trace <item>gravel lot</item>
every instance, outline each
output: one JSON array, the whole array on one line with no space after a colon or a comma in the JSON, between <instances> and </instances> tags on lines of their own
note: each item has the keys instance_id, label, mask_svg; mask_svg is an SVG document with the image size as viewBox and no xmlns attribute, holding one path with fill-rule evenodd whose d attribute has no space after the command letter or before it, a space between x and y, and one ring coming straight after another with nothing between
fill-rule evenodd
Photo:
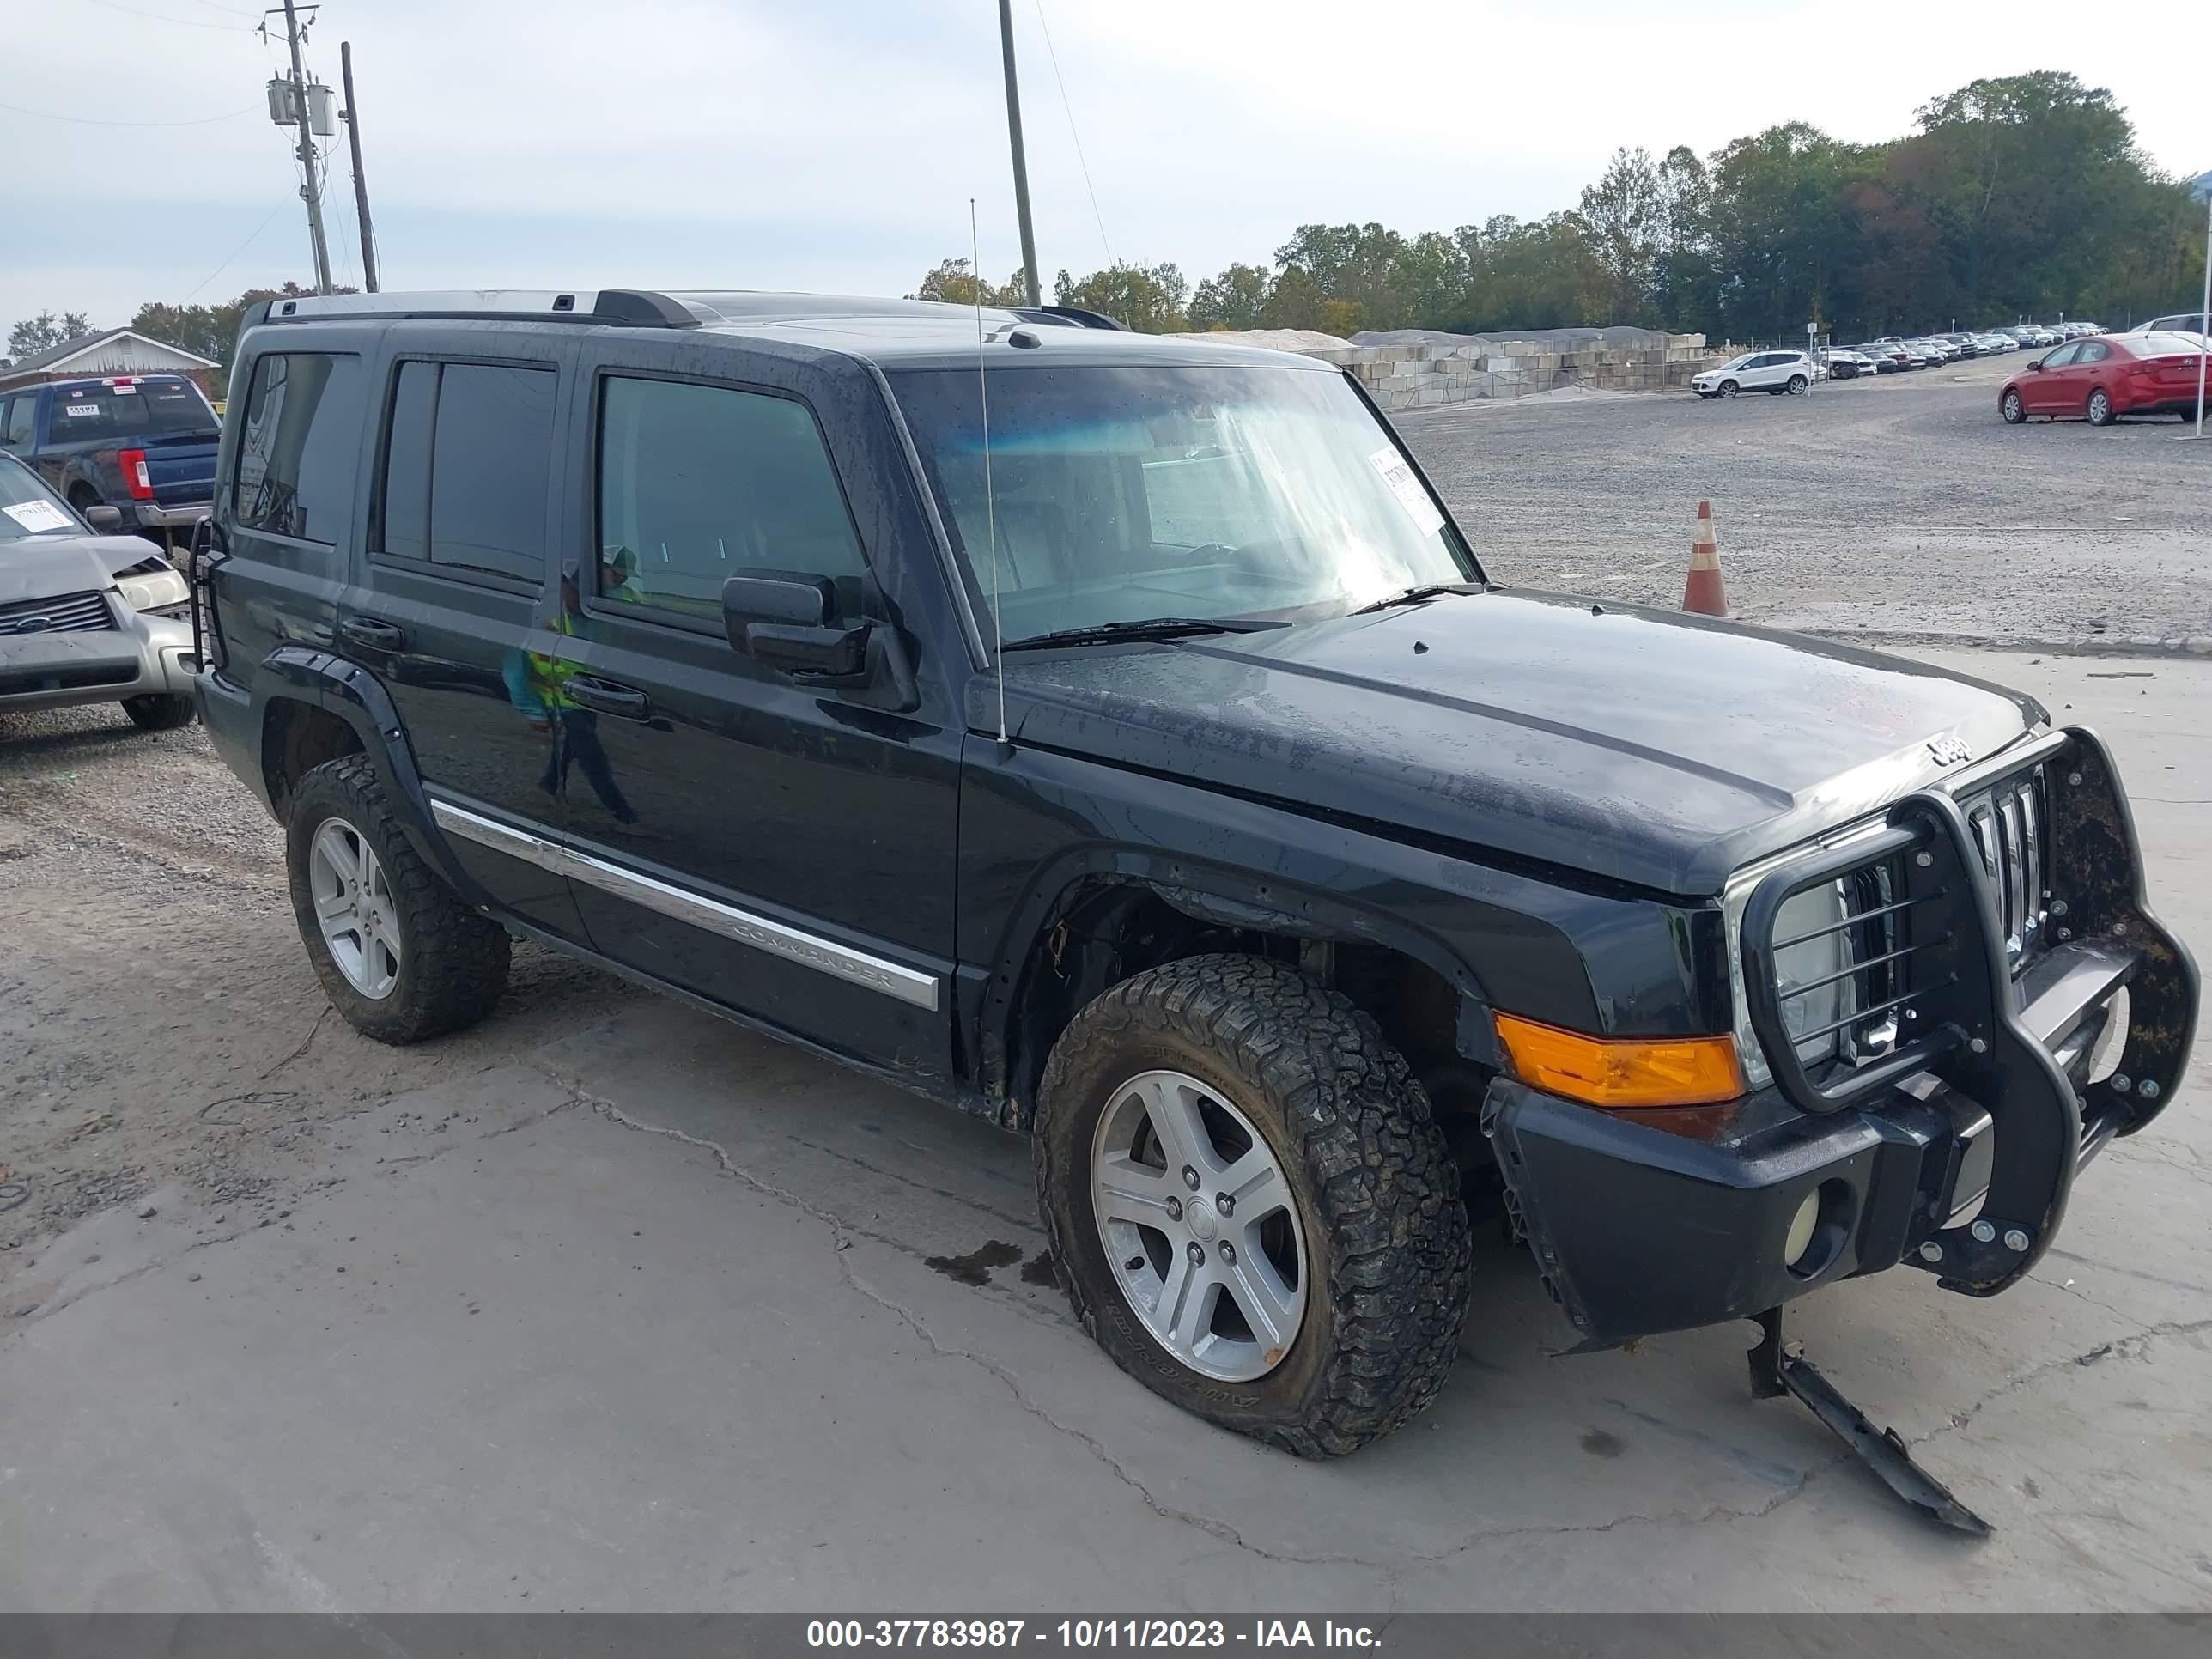
<instances>
[{"instance_id":1,"label":"gravel lot","mask_svg":"<svg viewBox=\"0 0 2212 1659\"><path fill-rule=\"evenodd\" d=\"M1712 501L1729 600L1745 620L1869 640L2104 649L2185 642L2212 652L2212 443L2174 442L2188 428L2160 417L2094 428L2078 422L2004 426L1995 409L1999 385L2035 354L2021 351L1952 367L1824 386L1804 398L1746 396L1727 403L1680 394L1461 406L1401 418L1400 425L1498 580L1648 602L1679 604L1698 500Z\"/></svg>"}]
</instances>

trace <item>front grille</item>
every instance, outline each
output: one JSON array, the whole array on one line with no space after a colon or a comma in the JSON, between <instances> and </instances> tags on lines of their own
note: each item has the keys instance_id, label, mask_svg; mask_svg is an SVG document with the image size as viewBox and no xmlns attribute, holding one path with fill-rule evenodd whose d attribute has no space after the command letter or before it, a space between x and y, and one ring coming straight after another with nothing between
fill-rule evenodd
<instances>
[{"instance_id":1,"label":"front grille","mask_svg":"<svg viewBox=\"0 0 2212 1659\"><path fill-rule=\"evenodd\" d=\"M2044 767L2037 766L1961 803L1989 880L1993 884L2008 961L2015 973L2042 943L2048 918L2049 887L2048 785Z\"/></svg>"},{"instance_id":2,"label":"front grille","mask_svg":"<svg viewBox=\"0 0 2212 1659\"><path fill-rule=\"evenodd\" d=\"M2055 848L2066 844L2053 823L2048 741L2042 758L1938 806L1932 798L1903 802L1887 824L1853 836L1767 874L1745 900L1741 937L1747 1011L1762 1058L1791 1098L1810 1110L1832 1110L1899 1080L1955 1048L1998 1016L1986 1004L2005 979L1990 973L1999 945L2016 1007L2023 973L2061 930L2052 920ZM1984 940L1986 915L1996 931Z\"/></svg>"},{"instance_id":3,"label":"front grille","mask_svg":"<svg viewBox=\"0 0 2212 1659\"><path fill-rule=\"evenodd\" d=\"M102 592L93 591L0 605L0 640L46 633L113 629L117 626L112 611Z\"/></svg>"}]
</instances>

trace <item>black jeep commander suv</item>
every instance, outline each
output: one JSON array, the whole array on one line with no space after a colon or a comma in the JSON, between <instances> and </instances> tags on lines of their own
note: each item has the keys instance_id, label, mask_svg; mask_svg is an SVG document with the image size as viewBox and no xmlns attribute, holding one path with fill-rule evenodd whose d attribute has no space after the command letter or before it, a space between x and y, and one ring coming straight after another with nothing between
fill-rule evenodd
<instances>
[{"instance_id":1,"label":"black jeep commander suv","mask_svg":"<svg viewBox=\"0 0 2212 1659\"><path fill-rule=\"evenodd\" d=\"M195 558L202 714L228 762L283 823L301 933L333 1004L363 1033L408 1043L481 1019L501 995L511 936L542 941L1031 1134L1040 1200L1067 1295L1116 1362L1194 1412L1304 1455L1346 1452L1404 1422L1435 1396L1457 1346L1470 1264L1467 1193L1499 1198L1585 1345L1751 1316L1842 1278L1907 1263L1972 1296L2004 1290L2051 1246L2078 1169L2165 1108L2187 1054L2198 997L2190 958L2146 908L2129 808L2104 744L2019 694L1919 665L1750 627L1496 586L1413 459L1351 378L1306 357L1129 334L1084 314L761 295L597 292L280 299L248 314L222 445L211 541Z\"/></svg>"}]
</instances>

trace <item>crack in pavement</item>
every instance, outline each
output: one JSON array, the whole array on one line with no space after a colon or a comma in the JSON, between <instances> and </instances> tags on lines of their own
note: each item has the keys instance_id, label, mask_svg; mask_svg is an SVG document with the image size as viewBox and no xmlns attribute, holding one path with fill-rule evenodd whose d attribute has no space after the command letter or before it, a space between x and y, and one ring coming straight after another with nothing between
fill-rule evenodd
<instances>
[{"instance_id":1,"label":"crack in pavement","mask_svg":"<svg viewBox=\"0 0 2212 1659\"><path fill-rule=\"evenodd\" d=\"M2157 1340L2212 1332L2212 1318L2163 1322L2098 1344L2087 1351L2048 1360L2028 1370L1954 1415L1945 1424L1907 1442L1907 1449L1915 1450L1942 1437L1968 1427L1987 1407L2070 1366L2086 1367L2112 1360L2124 1361L2140 1358Z\"/></svg>"},{"instance_id":2,"label":"crack in pavement","mask_svg":"<svg viewBox=\"0 0 2212 1659\"><path fill-rule=\"evenodd\" d=\"M1083 1448L1113 1476L1133 1491L1149 1510L1164 1520L1192 1527L1252 1555L1282 1565L1347 1565L1389 1571L1403 1565L1437 1565L1489 1542L1522 1537L1601 1534L1634 1525L1695 1527L1716 1521L1744 1521L1765 1518L1802 1494L1816 1477L1854 1456L1848 1449L1797 1474L1789 1486L1752 1509L1716 1504L1699 1511L1625 1515L1596 1523L1553 1523L1475 1529L1441 1550L1370 1558L1346 1553L1280 1551L1254 1542L1231 1523L1163 1501L1094 1435L1060 1420L1030 1397L1013 1371L990 1357L944 1342L920 1316L859 1276L847 1252L852 1237L863 1237L913 1258L921 1254L902 1242L859 1227L805 1197L751 1172L718 1142L671 1127L643 1122L605 1100L572 1085L576 1099L616 1126L672 1140L710 1154L720 1172L762 1195L787 1205L830 1229L836 1268L848 1287L899 1320L938 1358L967 1362L1002 1385L1016 1407ZM1001 1297L996 1299L1028 1316L1023 1304Z\"/></svg>"}]
</instances>

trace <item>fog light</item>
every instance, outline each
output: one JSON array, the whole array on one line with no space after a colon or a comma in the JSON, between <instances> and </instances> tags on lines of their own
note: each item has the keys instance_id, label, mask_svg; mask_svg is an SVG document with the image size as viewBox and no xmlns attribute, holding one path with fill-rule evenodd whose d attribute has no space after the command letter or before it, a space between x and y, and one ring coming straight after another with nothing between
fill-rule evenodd
<instances>
[{"instance_id":1,"label":"fog light","mask_svg":"<svg viewBox=\"0 0 2212 1659\"><path fill-rule=\"evenodd\" d=\"M1786 1267L1796 1267L1807 1258L1813 1246L1821 1209L1820 1191L1816 1189L1807 1194L1790 1220L1784 1239L1784 1259Z\"/></svg>"}]
</instances>

